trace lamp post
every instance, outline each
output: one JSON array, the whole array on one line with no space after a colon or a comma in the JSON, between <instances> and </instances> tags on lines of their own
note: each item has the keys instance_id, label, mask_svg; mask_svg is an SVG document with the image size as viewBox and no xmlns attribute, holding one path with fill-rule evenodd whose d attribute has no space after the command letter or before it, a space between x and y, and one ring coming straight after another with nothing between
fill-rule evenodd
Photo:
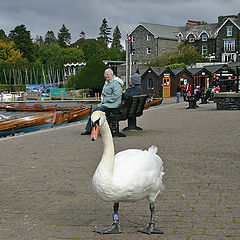
<instances>
[{"instance_id":1,"label":"lamp post","mask_svg":"<svg viewBox=\"0 0 240 240\"><path fill-rule=\"evenodd\" d=\"M237 65L236 70L237 83L236 86L236 93L238 93L239 87L239 69Z\"/></svg>"}]
</instances>

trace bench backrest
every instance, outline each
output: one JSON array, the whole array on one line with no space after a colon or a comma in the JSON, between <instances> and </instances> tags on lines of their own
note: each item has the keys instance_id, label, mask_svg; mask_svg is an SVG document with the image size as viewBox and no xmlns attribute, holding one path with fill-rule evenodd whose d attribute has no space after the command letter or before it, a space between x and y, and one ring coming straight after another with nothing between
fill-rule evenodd
<instances>
[{"instance_id":1,"label":"bench backrest","mask_svg":"<svg viewBox=\"0 0 240 240\"><path fill-rule=\"evenodd\" d=\"M129 108L127 115L128 118L133 117L138 117L142 115L143 113L143 112L147 97L146 95L137 95L139 96L134 96L130 97L130 101Z\"/></svg>"}]
</instances>

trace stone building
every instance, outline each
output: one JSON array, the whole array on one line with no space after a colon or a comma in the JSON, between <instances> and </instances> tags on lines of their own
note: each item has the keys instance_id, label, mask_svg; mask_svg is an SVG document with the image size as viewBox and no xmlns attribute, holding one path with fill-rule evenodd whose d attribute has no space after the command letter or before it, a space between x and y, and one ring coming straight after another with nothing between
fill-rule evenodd
<instances>
[{"instance_id":1,"label":"stone building","mask_svg":"<svg viewBox=\"0 0 240 240\"><path fill-rule=\"evenodd\" d=\"M198 48L200 53L207 56L210 61L219 62L234 62L239 61L240 35L240 12L238 15L218 16L218 22L209 24L209 23L202 21L188 21L185 27L179 27L179 31L178 36L179 40Z\"/></svg>"},{"instance_id":2,"label":"stone building","mask_svg":"<svg viewBox=\"0 0 240 240\"><path fill-rule=\"evenodd\" d=\"M167 53L177 50L177 46L179 45L178 38L179 29L178 27L147 23L140 22L130 33L129 35L131 38L131 43L132 64L140 64L146 62L150 59L161 55ZM130 47L126 48L131 52L130 51Z\"/></svg>"}]
</instances>

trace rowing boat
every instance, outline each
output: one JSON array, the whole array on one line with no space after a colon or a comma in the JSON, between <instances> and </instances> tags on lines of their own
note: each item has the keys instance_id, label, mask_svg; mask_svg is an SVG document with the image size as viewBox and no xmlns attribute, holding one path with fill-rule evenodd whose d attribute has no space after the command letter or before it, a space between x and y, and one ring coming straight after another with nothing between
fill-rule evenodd
<instances>
[{"instance_id":1,"label":"rowing boat","mask_svg":"<svg viewBox=\"0 0 240 240\"><path fill-rule=\"evenodd\" d=\"M91 111L92 107L87 107L89 108L75 109L64 111L59 111L43 113L30 116L7 120L0 122L0 137L4 137L10 135L15 135L15 133L26 132L28 132L38 130L44 128L62 125L63 124L81 120L85 118L91 114Z\"/></svg>"},{"instance_id":2,"label":"rowing boat","mask_svg":"<svg viewBox=\"0 0 240 240\"><path fill-rule=\"evenodd\" d=\"M149 107L159 105L162 103L163 99L159 99L153 98L154 99L149 99L145 104L144 110L148 109Z\"/></svg>"},{"instance_id":3,"label":"rowing boat","mask_svg":"<svg viewBox=\"0 0 240 240\"><path fill-rule=\"evenodd\" d=\"M29 106L24 104L21 104L17 106L6 105L5 108L8 111L17 111L34 112L41 112L52 111L56 111L56 107L57 107L56 105L50 106L42 106L42 104L34 104L33 106Z\"/></svg>"},{"instance_id":4,"label":"rowing boat","mask_svg":"<svg viewBox=\"0 0 240 240\"><path fill-rule=\"evenodd\" d=\"M72 122L81 120L87 117L91 114L92 107L88 107L90 108L78 109L70 111L70 115L69 120L68 122Z\"/></svg>"},{"instance_id":5,"label":"rowing boat","mask_svg":"<svg viewBox=\"0 0 240 240\"><path fill-rule=\"evenodd\" d=\"M26 132L34 131L37 130L53 126L55 112L51 112L47 113L37 114L35 115L12 119L0 122L0 137L4 137L10 135L15 135L15 133Z\"/></svg>"}]
</instances>

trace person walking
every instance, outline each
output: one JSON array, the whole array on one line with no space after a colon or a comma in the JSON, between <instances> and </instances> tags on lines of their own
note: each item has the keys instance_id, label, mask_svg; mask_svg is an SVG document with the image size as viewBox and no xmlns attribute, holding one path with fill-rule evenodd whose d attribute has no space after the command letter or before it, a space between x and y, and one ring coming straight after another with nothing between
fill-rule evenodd
<instances>
[{"instance_id":1,"label":"person walking","mask_svg":"<svg viewBox=\"0 0 240 240\"><path fill-rule=\"evenodd\" d=\"M180 101L181 89L182 88L178 85L176 93L177 96L176 103L179 103Z\"/></svg>"}]
</instances>

